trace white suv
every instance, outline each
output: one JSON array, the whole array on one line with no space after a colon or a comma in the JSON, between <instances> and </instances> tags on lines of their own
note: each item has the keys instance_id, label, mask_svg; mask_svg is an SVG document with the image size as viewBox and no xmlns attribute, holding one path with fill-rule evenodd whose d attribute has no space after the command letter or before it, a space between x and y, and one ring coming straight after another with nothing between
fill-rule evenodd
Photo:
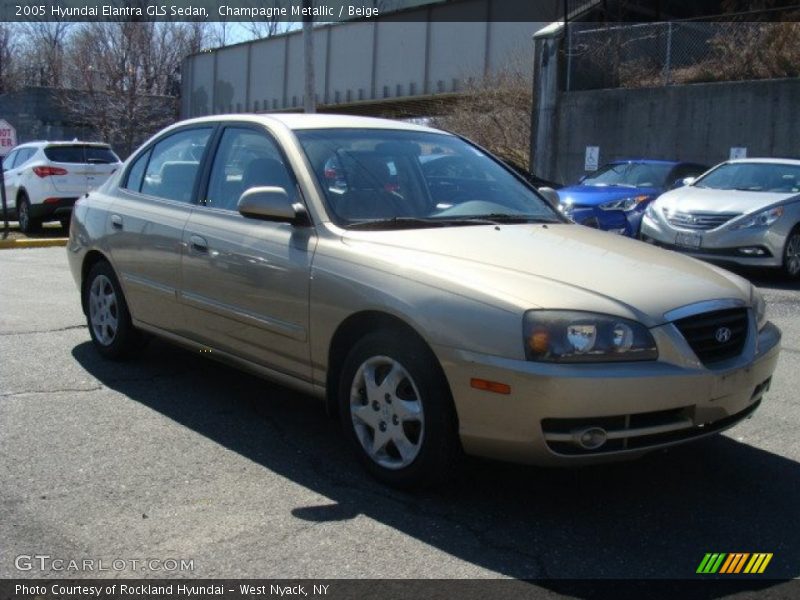
<instances>
[{"instance_id":1,"label":"white suv","mask_svg":"<svg viewBox=\"0 0 800 600\"><path fill-rule=\"evenodd\" d=\"M120 159L107 144L73 140L69 142L36 141L18 145L3 161L6 196L10 218L17 218L21 230L26 233L37 230L43 221L59 220L66 229L69 225L72 208L78 198L105 182L121 165Z\"/></svg>"}]
</instances>

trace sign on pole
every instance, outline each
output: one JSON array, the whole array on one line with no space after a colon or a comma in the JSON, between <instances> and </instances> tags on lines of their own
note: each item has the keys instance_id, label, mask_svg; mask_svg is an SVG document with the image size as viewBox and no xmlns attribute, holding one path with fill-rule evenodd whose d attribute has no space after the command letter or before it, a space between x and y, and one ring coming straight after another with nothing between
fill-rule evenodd
<instances>
[{"instance_id":1,"label":"sign on pole","mask_svg":"<svg viewBox=\"0 0 800 600\"><path fill-rule=\"evenodd\" d=\"M8 236L8 219L7 202L5 190L5 183L3 173L2 160L17 144L16 129L4 119L0 119L0 199L2 203L2 208L5 236Z\"/></svg>"},{"instance_id":2,"label":"sign on pole","mask_svg":"<svg viewBox=\"0 0 800 600\"><path fill-rule=\"evenodd\" d=\"M0 119L0 156L5 157L17 144L17 140L16 131L14 127L4 119Z\"/></svg>"},{"instance_id":3,"label":"sign on pole","mask_svg":"<svg viewBox=\"0 0 800 600\"><path fill-rule=\"evenodd\" d=\"M584 171L597 171L599 164L599 152L600 150L598 146L587 146L585 152L585 162Z\"/></svg>"},{"instance_id":4,"label":"sign on pole","mask_svg":"<svg viewBox=\"0 0 800 600\"><path fill-rule=\"evenodd\" d=\"M730 160L747 158L747 147L730 147Z\"/></svg>"}]
</instances>

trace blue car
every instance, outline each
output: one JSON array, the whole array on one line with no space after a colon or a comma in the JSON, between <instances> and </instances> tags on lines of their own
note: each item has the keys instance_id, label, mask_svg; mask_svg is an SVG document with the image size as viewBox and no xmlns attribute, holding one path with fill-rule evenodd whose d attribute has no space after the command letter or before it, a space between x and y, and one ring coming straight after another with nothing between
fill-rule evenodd
<instances>
[{"instance_id":1,"label":"blue car","mask_svg":"<svg viewBox=\"0 0 800 600\"><path fill-rule=\"evenodd\" d=\"M636 159L616 161L606 164L597 171L582 178L579 184L559 189L558 193L562 211L573 220L578 223L632 237L637 237L645 209L650 202L686 177L695 177L706 171L708 167L694 163L659 160Z\"/></svg>"}]
</instances>

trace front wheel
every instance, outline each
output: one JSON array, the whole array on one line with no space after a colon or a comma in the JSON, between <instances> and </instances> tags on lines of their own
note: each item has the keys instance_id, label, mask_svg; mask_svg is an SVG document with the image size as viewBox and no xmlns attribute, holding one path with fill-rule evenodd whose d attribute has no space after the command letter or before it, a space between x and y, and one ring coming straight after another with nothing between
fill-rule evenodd
<instances>
[{"instance_id":1,"label":"front wheel","mask_svg":"<svg viewBox=\"0 0 800 600\"><path fill-rule=\"evenodd\" d=\"M142 335L132 324L130 314L120 286L112 268L109 263L103 261L95 264L91 269L84 286L84 305L87 311L87 318L90 334L95 347L102 356L112 359L122 359L141 346Z\"/></svg>"},{"instance_id":2,"label":"front wheel","mask_svg":"<svg viewBox=\"0 0 800 600\"><path fill-rule=\"evenodd\" d=\"M440 481L453 472L460 454L455 412L447 383L435 357L427 347L404 332L381 331L364 337L353 347L344 364L339 389L340 413L343 425L361 462L371 474L384 483L401 488L425 486Z\"/></svg>"},{"instance_id":3,"label":"front wheel","mask_svg":"<svg viewBox=\"0 0 800 600\"><path fill-rule=\"evenodd\" d=\"M793 280L800 278L800 226L796 226L789 235L784 248L783 265L783 270L787 277Z\"/></svg>"}]
</instances>

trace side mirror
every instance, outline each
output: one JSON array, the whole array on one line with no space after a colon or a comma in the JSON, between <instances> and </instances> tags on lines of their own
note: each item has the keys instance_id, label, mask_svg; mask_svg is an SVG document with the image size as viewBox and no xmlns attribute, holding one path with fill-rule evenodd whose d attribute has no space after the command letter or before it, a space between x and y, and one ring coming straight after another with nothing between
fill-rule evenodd
<instances>
[{"instance_id":1,"label":"side mirror","mask_svg":"<svg viewBox=\"0 0 800 600\"><path fill-rule=\"evenodd\" d=\"M695 177L687 177L681 180L681 185L686 186L691 185L695 182L697 178Z\"/></svg>"},{"instance_id":2,"label":"side mirror","mask_svg":"<svg viewBox=\"0 0 800 600\"><path fill-rule=\"evenodd\" d=\"M560 198L557 192L553 188L547 187L538 188L538 192L545 198L552 208L558 211L560 206Z\"/></svg>"},{"instance_id":3,"label":"side mirror","mask_svg":"<svg viewBox=\"0 0 800 600\"><path fill-rule=\"evenodd\" d=\"M298 211L290 201L285 189L280 187L252 187L243 192L238 202L238 210L242 216L263 220L289 222L294 223L298 217Z\"/></svg>"}]
</instances>

